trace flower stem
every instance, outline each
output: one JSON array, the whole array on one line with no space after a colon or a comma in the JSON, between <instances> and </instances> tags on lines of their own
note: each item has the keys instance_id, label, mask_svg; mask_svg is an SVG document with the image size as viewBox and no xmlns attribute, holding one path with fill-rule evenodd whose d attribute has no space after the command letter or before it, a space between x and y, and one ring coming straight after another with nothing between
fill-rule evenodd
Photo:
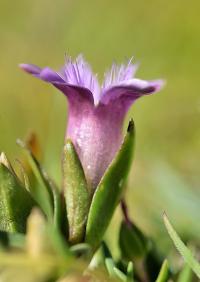
<instances>
[{"instance_id":1,"label":"flower stem","mask_svg":"<svg viewBox=\"0 0 200 282\"><path fill-rule=\"evenodd\" d=\"M129 216L127 204L126 205L125 199L122 199L120 203L122 212L124 219L124 220L129 227L130 225L130 227L134 225L133 221L131 220Z\"/></svg>"}]
</instances>

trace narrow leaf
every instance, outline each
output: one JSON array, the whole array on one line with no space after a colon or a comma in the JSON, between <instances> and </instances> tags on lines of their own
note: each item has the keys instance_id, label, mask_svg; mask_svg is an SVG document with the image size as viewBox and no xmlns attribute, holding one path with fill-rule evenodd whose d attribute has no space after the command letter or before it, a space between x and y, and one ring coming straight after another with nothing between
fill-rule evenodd
<instances>
[{"instance_id":1,"label":"narrow leaf","mask_svg":"<svg viewBox=\"0 0 200 282\"><path fill-rule=\"evenodd\" d=\"M128 264L127 271L127 277L126 281L129 282L134 282L134 268L133 263L131 260Z\"/></svg>"},{"instance_id":2,"label":"narrow leaf","mask_svg":"<svg viewBox=\"0 0 200 282\"><path fill-rule=\"evenodd\" d=\"M126 282L127 280L127 278L125 274L120 270L116 267L113 268L113 269L116 277L122 281Z\"/></svg>"},{"instance_id":3,"label":"narrow leaf","mask_svg":"<svg viewBox=\"0 0 200 282\"><path fill-rule=\"evenodd\" d=\"M69 227L69 241L74 244L74 243L78 243L82 241L84 237L85 231L85 227L89 208L90 200L87 184L82 166L78 156L74 147L71 141L67 139L64 149L63 165L64 183L63 182L64 188L64 194L66 202L67 214L68 221Z\"/></svg>"},{"instance_id":4,"label":"narrow leaf","mask_svg":"<svg viewBox=\"0 0 200 282\"><path fill-rule=\"evenodd\" d=\"M30 192L35 200L39 205L49 220L53 220L53 194L51 190L51 188L48 183L44 177L42 170L42 168L32 153L21 140L17 140L17 144L21 146L25 151L26 154L28 158L29 163L36 178L38 183L36 185L32 185L30 188Z\"/></svg>"},{"instance_id":5,"label":"narrow leaf","mask_svg":"<svg viewBox=\"0 0 200 282\"><path fill-rule=\"evenodd\" d=\"M13 173L6 167L2 164L0 164L0 230L10 232L25 232L26 226L26 220L31 210L35 203L28 191L24 188Z\"/></svg>"},{"instance_id":6,"label":"narrow leaf","mask_svg":"<svg viewBox=\"0 0 200 282\"><path fill-rule=\"evenodd\" d=\"M70 247L70 251L77 256L81 257L80 256L80 255L87 254L91 252L91 248L88 244L84 243L79 243L81 244L77 244Z\"/></svg>"},{"instance_id":7,"label":"narrow leaf","mask_svg":"<svg viewBox=\"0 0 200 282\"><path fill-rule=\"evenodd\" d=\"M129 261L133 261L137 259L141 258L145 256L147 252L147 249L148 241L139 229L134 225L128 224L124 221L121 224L119 235L119 244L121 252L123 258Z\"/></svg>"},{"instance_id":8,"label":"narrow leaf","mask_svg":"<svg viewBox=\"0 0 200 282\"><path fill-rule=\"evenodd\" d=\"M178 277L177 282L192 282L193 274L191 269L187 263L183 268Z\"/></svg>"},{"instance_id":9,"label":"narrow leaf","mask_svg":"<svg viewBox=\"0 0 200 282\"><path fill-rule=\"evenodd\" d=\"M111 258L106 258L105 261L105 265L108 272L110 276L111 277L115 277L115 273L114 269L115 265L113 259Z\"/></svg>"},{"instance_id":10,"label":"narrow leaf","mask_svg":"<svg viewBox=\"0 0 200 282\"><path fill-rule=\"evenodd\" d=\"M41 173L46 184L46 185L53 195L53 202L54 212L53 218L54 226L58 229L60 229L62 225L65 214L64 207L62 199L62 195L59 190L59 189L48 175L44 169L42 167L41 172Z\"/></svg>"},{"instance_id":11,"label":"narrow leaf","mask_svg":"<svg viewBox=\"0 0 200 282\"><path fill-rule=\"evenodd\" d=\"M112 258L106 258L105 261L105 265L110 277L114 278L118 278L121 282L122 281L126 282L127 278L126 280L126 275L116 267L114 262Z\"/></svg>"},{"instance_id":12,"label":"narrow leaf","mask_svg":"<svg viewBox=\"0 0 200 282\"><path fill-rule=\"evenodd\" d=\"M164 222L169 235L177 249L185 261L191 268L197 276L199 279L200 277L200 265L191 252L186 246L180 238L174 229L169 220L167 217L167 216L164 212L163 216Z\"/></svg>"},{"instance_id":13,"label":"narrow leaf","mask_svg":"<svg viewBox=\"0 0 200 282\"><path fill-rule=\"evenodd\" d=\"M61 226L63 218L63 207L61 199L61 194L58 188L41 165L40 164L35 157L35 155L38 155L40 150L37 139L35 134L31 134L29 140L28 145L21 141L22 140L17 140L17 142L26 152L31 167L40 187L32 187L32 191L30 185L28 187L35 197L37 201L40 205L43 211L48 217L51 221L53 216L54 225L58 228ZM25 178L25 173L23 173ZM32 148L32 150L28 148ZM53 208L53 213L52 211Z\"/></svg>"},{"instance_id":14,"label":"narrow leaf","mask_svg":"<svg viewBox=\"0 0 200 282\"><path fill-rule=\"evenodd\" d=\"M168 261L166 260L164 260L164 261L161 268L158 276L156 280L156 282L166 282L168 281L169 269Z\"/></svg>"},{"instance_id":15,"label":"narrow leaf","mask_svg":"<svg viewBox=\"0 0 200 282\"><path fill-rule=\"evenodd\" d=\"M54 249L57 254L61 257L65 259L72 257L71 253L67 244L66 239L63 235L58 228L56 228L53 226L49 224L48 223L47 228L49 236L49 238Z\"/></svg>"},{"instance_id":16,"label":"narrow leaf","mask_svg":"<svg viewBox=\"0 0 200 282\"><path fill-rule=\"evenodd\" d=\"M125 184L131 164L133 156L134 142L134 125L133 120L130 120L127 132L124 141L119 151L109 167L108 168L98 186L94 194L89 212L86 230L86 241L94 247L94 248L98 246L101 241L104 234L109 224L115 209L123 193Z\"/></svg>"},{"instance_id":17,"label":"narrow leaf","mask_svg":"<svg viewBox=\"0 0 200 282\"><path fill-rule=\"evenodd\" d=\"M23 185L26 189L26 190L30 192L30 182L27 174L26 173L26 172L21 162L17 159L16 161L18 165L20 172L19 170L20 176L18 173L18 176L20 179Z\"/></svg>"},{"instance_id":18,"label":"narrow leaf","mask_svg":"<svg viewBox=\"0 0 200 282\"><path fill-rule=\"evenodd\" d=\"M12 172L15 176L15 173L6 155L3 151L0 155L0 163L2 164L10 170L10 172Z\"/></svg>"}]
</instances>

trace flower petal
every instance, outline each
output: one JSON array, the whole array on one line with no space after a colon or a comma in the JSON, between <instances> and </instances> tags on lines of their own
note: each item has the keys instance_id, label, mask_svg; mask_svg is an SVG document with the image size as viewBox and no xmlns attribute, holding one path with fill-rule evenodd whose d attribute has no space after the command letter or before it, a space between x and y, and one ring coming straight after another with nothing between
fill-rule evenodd
<instances>
[{"instance_id":1,"label":"flower petal","mask_svg":"<svg viewBox=\"0 0 200 282\"><path fill-rule=\"evenodd\" d=\"M54 82L56 83L52 83L55 87L65 94L66 97L67 95L69 102L70 102L74 100L79 100L81 99L86 100L92 104L93 105L94 105L94 101L92 92L88 89L83 87L80 87L78 86L65 83L60 83Z\"/></svg>"},{"instance_id":2,"label":"flower petal","mask_svg":"<svg viewBox=\"0 0 200 282\"><path fill-rule=\"evenodd\" d=\"M65 83L65 82L61 76L57 73L49 68L50 67L46 67L42 69L40 73L39 78L47 82L54 83Z\"/></svg>"},{"instance_id":3,"label":"flower petal","mask_svg":"<svg viewBox=\"0 0 200 282\"><path fill-rule=\"evenodd\" d=\"M40 74L41 70L41 68L35 65L31 64L19 64L19 67L26 72L32 74L32 75L36 75Z\"/></svg>"},{"instance_id":4,"label":"flower petal","mask_svg":"<svg viewBox=\"0 0 200 282\"><path fill-rule=\"evenodd\" d=\"M19 67L26 72L33 75L34 76L43 80L47 82L54 83L54 82L61 83L65 83L64 79L62 79L60 75L48 67L46 67L42 69L39 67L35 65L31 64L20 64Z\"/></svg>"},{"instance_id":5,"label":"flower petal","mask_svg":"<svg viewBox=\"0 0 200 282\"><path fill-rule=\"evenodd\" d=\"M107 71L104 75L104 81L102 87L103 90L111 86L113 86L117 85L122 82L126 80L129 80L133 78L138 68L139 64L133 64L132 61L133 58L132 58L127 62L129 63L125 64L118 65L114 63L111 68L111 69Z\"/></svg>"},{"instance_id":6,"label":"flower petal","mask_svg":"<svg viewBox=\"0 0 200 282\"><path fill-rule=\"evenodd\" d=\"M159 91L162 87L164 85L164 81L162 80L148 81L137 79L131 79L122 82L119 84L106 89L104 91L102 94L101 101L102 104L107 104L111 102L120 98L126 102L127 101L130 105L137 99L144 95L152 94Z\"/></svg>"},{"instance_id":7,"label":"flower petal","mask_svg":"<svg viewBox=\"0 0 200 282\"><path fill-rule=\"evenodd\" d=\"M99 101L100 97L100 89L97 77L93 72L89 64L87 63L82 55L79 55L74 61L70 58L71 57L67 58L66 63L64 67L61 72L61 75L68 84L75 85L79 87L81 87L86 88L90 90L93 96L95 105L97 105Z\"/></svg>"},{"instance_id":8,"label":"flower petal","mask_svg":"<svg viewBox=\"0 0 200 282\"><path fill-rule=\"evenodd\" d=\"M92 92L89 89L68 83L62 78L60 74L52 70L48 67L46 67L42 69L40 67L30 64L19 64L20 68L26 72L46 82L50 83L65 94L69 99L70 100L78 99L83 98L87 100L93 104L94 103L93 96Z\"/></svg>"}]
</instances>

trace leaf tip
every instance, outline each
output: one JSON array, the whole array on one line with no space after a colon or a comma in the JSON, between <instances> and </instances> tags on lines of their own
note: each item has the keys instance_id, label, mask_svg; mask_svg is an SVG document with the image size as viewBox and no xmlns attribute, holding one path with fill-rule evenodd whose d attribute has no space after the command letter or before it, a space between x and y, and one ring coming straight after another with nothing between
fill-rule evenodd
<instances>
[{"instance_id":1,"label":"leaf tip","mask_svg":"<svg viewBox=\"0 0 200 282\"><path fill-rule=\"evenodd\" d=\"M2 164L8 168L9 168L9 162L5 153L3 152L1 152L0 157L0 164Z\"/></svg>"},{"instance_id":2,"label":"leaf tip","mask_svg":"<svg viewBox=\"0 0 200 282\"><path fill-rule=\"evenodd\" d=\"M133 132L135 128L134 120L131 118L128 125L127 132Z\"/></svg>"},{"instance_id":3,"label":"leaf tip","mask_svg":"<svg viewBox=\"0 0 200 282\"><path fill-rule=\"evenodd\" d=\"M72 139L66 139L64 147L64 152L70 151L70 150L74 149L74 146L71 140Z\"/></svg>"},{"instance_id":4,"label":"leaf tip","mask_svg":"<svg viewBox=\"0 0 200 282\"><path fill-rule=\"evenodd\" d=\"M14 171L11 164L8 159L5 153L3 152L1 152L0 157L0 164L4 165L9 171L14 172Z\"/></svg>"}]
</instances>

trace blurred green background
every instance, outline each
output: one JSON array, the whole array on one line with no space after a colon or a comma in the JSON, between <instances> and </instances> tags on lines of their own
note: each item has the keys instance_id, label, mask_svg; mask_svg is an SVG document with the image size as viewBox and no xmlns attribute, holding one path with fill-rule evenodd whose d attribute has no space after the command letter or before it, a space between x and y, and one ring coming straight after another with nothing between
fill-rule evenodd
<instances>
[{"instance_id":1,"label":"blurred green background","mask_svg":"<svg viewBox=\"0 0 200 282\"><path fill-rule=\"evenodd\" d=\"M129 182L128 201L131 213L136 223L148 233L159 238L162 243L170 244L168 237L162 223L162 211L166 211L179 232L186 237L200 238L200 226L199 222L200 210L200 167L199 163L200 149L200 131L199 127L200 115L199 81L200 49L200 0L189 1L179 0L169 1L155 0L147 1L143 0L137 1L97 1L59 0L55 1L43 0L24 0L12 1L0 0L0 121L0 151L5 151L11 159L20 156L21 152L15 143L16 137L24 138L31 129L37 133L43 150L43 164L59 184L61 179L60 159L64 136L67 113L67 104L64 96L59 93L56 89L21 72L18 68L18 64L23 62L32 63L57 69L64 63L64 52L73 56L83 53L94 69L102 78L104 70L115 60L121 62L125 59L134 56L136 62L140 62L140 68L136 76L146 79L164 78L168 81L165 89L158 94L139 100L133 107L127 118L133 116L136 124L137 136L135 160ZM117 214L113 221L113 226L117 226L119 215Z\"/></svg>"}]
</instances>

